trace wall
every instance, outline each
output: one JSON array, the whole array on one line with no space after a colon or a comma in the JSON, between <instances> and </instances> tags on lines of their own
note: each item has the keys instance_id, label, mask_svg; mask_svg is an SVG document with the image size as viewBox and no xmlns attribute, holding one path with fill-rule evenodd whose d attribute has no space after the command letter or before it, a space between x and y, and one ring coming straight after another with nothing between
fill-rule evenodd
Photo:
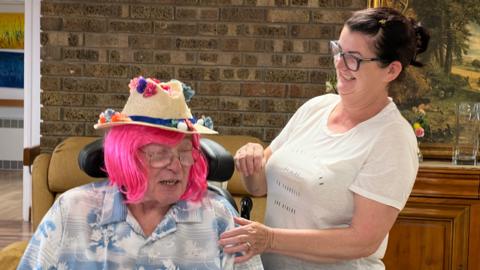
<instances>
[{"instance_id":1,"label":"wall","mask_svg":"<svg viewBox=\"0 0 480 270\"><path fill-rule=\"evenodd\" d=\"M64 137L98 135L92 127L100 112L109 106L119 110L126 100L129 79L140 74L165 79L175 78L190 84L197 92L190 105L197 116L203 114L212 116L217 130L224 134L249 134L267 141L272 140L296 109L308 99L324 93L326 76L332 72L332 61L328 51L328 40L337 39L343 23L351 11L366 7L366 0L198 0L128 1L116 0L104 1L74 0L67 1L44 0L42 4L41 33L41 72L42 106L41 143L43 150L50 150Z\"/></svg>"}]
</instances>

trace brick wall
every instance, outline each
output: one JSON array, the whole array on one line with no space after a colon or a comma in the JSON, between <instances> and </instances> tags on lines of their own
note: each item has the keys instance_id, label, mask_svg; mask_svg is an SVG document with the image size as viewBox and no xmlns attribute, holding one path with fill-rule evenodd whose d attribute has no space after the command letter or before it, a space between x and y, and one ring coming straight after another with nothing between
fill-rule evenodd
<instances>
[{"instance_id":1,"label":"brick wall","mask_svg":"<svg viewBox=\"0 0 480 270\"><path fill-rule=\"evenodd\" d=\"M103 1L81 0L43 0L41 11L41 70L42 106L41 143L43 150L50 150L60 141L69 136L84 136L101 135L92 127L100 112L109 107L120 110L126 100L128 92L127 85L131 78L138 75L153 76L162 79L176 78L191 85L197 92L190 104L195 115L205 114L213 117L216 130L224 134L249 134L270 142L275 137L295 110L309 98L323 94L326 76L333 71L332 61L328 53L328 40L337 38L343 23L353 10L365 8L367 0L148 0L115 0Z\"/></svg>"}]
</instances>

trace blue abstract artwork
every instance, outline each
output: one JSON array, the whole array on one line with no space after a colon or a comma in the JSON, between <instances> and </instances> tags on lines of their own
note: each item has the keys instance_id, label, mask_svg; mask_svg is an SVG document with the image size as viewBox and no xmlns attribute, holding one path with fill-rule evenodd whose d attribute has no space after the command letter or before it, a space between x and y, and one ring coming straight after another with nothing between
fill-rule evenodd
<instances>
[{"instance_id":1,"label":"blue abstract artwork","mask_svg":"<svg viewBox=\"0 0 480 270\"><path fill-rule=\"evenodd\" d=\"M0 51L0 87L19 88L24 88L24 52L4 52Z\"/></svg>"}]
</instances>

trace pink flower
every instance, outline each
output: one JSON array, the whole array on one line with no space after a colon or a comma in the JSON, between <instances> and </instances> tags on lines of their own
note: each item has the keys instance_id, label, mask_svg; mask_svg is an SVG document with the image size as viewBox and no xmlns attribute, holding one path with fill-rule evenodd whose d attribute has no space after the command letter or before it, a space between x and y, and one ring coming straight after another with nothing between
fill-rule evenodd
<instances>
[{"instance_id":1,"label":"pink flower","mask_svg":"<svg viewBox=\"0 0 480 270\"><path fill-rule=\"evenodd\" d=\"M144 92L143 95L145 97L149 97L155 95L157 93L156 84L149 82L148 82Z\"/></svg>"},{"instance_id":2,"label":"pink flower","mask_svg":"<svg viewBox=\"0 0 480 270\"><path fill-rule=\"evenodd\" d=\"M138 77L131 79L129 85L129 87L132 91L132 89L135 90L137 88L138 84L138 79L139 81Z\"/></svg>"},{"instance_id":3,"label":"pink flower","mask_svg":"<svg viewBox=\"0 0 480 270\"><path fill-rule=\"evenodd\" d=\"M415 128L415 133L416 137L420 138L424 137L425 133L424 129L421 127L417 127L419 128Z\"/></svg>"}]
</instances>

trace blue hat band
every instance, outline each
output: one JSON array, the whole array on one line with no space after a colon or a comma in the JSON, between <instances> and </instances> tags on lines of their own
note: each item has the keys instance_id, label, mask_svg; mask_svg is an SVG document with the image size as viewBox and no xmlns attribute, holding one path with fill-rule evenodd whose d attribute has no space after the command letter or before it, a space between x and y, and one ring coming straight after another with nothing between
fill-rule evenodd
<instances>
[{"instance_id":1,"label":"blue hat band","mask_svg":"<svg viewBox=\"0 0 480 270\"><path fill-rule=\"evenodd\" d=\"M155 118L143 116L129 116L130 119L137 122L142 122L152 124L165 126L172 127L176 128L178 123L181 122L185 122L185 119L169 119ZM188 119L193 125L197 122L195 118L190 118Z\"/></svg>"}]
</instances>

